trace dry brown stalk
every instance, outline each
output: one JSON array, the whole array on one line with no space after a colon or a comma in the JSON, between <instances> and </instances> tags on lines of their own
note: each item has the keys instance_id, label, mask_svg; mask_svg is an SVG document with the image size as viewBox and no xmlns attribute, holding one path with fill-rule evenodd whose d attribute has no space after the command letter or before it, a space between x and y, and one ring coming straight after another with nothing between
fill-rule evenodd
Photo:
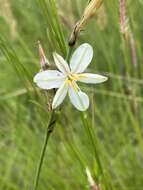
<instances>
[{"instance_id":1,"label":"dry brown stalk","mask_svg":"<svg viewBox=\"0 0 143 190\"><path fill-rule=\"evenodd\" d=\"M94 16L101 5L103 1L101 0L91 0L85 9L85 10L82 17L81 18L75 25L73 30L69 41L69 45L72 46L75 44L78 37L82 29L88 21L88 20Z\"/></svg>"},{"instance_id":2,"label":"dry brown stalk","mask_svg":"<svg viewBox=\"0 0 143 190\"><path fill-rule=\"evenodd\" d=\"M121 33L125 39L129 44L131 52L132 60L133 65L136 67L138 63L136 62L138 62L137 59L137 54L136 45L132 30L131 30L128 17L127 15L126 6L126 1L124 0L119 0L119 6L120 22L120 27Z\"/></svg>"}]
</instances>

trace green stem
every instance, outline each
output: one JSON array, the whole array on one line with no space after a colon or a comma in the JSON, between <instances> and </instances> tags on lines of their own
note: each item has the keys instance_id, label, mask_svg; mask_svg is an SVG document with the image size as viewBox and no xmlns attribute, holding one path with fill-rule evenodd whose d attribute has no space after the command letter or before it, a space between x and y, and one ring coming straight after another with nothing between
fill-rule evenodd
<instances>
[{"instance_id":1,"label":"green stem","mask_svg":"<svg viewBox=\"0 0 143 190\"><path fill-rule=\"evenodd\" d=\"M68 52L66 59L68 63L69 62L73 48L73 47L70 46Z\"/></svg>"},{"instance_id":2,"label":"green stem","mask_svg":"<svg viewBox=\"0 0 143 190\"><path fill-rule=\"evenodd\" d=\"M37 190L39 182L40 175L43 163L46 150L48 141L50 136L53 131L55 124L54 115L54 111L52 110L49 121L46 134L45 139L41 153L40 158L38 165L36 174L34 182L33 190Z\"/></svg>"},{"instance_id":3,"label":"green stem","mask_svg":"<svg viewBox=\"0 0 143 190\"><path fill-rule=\"evenodd\" d=\"M112 188L107 186L109 186L107 183L106 177L105 177L103 168L101 162L98 152L98 149L95 147L99 147L96 145L98 144L96 139L94 135L93 137L94 132L92 128L91 129L91 125L90 127L86 118L85 120L84 114L86 113L81 113L81 118L85 129L90 140L93 147L93 151L94 151L95 158L97 162L100 174L101 175L102 175L105 181L105 185L107 190L110 190L108 189L112 190Z\"/></svg>"}]
</instances>

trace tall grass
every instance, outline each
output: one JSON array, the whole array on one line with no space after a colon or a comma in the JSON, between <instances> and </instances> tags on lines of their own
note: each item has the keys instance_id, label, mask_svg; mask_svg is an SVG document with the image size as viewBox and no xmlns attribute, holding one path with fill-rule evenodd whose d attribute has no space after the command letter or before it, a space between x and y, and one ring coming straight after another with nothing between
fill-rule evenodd
<instances>
[{"instance_id":1,"label":"tall grass","mask_svg":"<svg viewBox=\"0 0 143 190\"><path fill-rule=\"evenodd\" d=\"M82 114L75 110L66 99L58 114L58 120L54 131L50 138L41 173L39 185L39 190L43 190L47 189L52 190L58 189L62 190L85 189L90 189L85 172L87 165L95 181L101 185L101 190L107 189L112 190L142 190L143 182L143 139L142 135L143 115L143 108L142 73L143 69L142 62L143 57L142 28L143 19L142 15L143 5L140 0L135 2L128 0L126 2L127 14L136 45L137 59L137 65L135 68L132 61L132 57L129 44L125 42L120 31L119 6L118 1L109 0L103 2L103 5L94 18L87 24L78 41L77 46L84 42L90 43L94 49L94 57L90 69L95 72L108 75L109 79L107 83L99 86L87 87L83 85L82 87L90 96L91 103L90 108L86 113ZM3 14L0 14L0 65L1 69L0 80L0 190L24 190L31 189L45 134L48 119L50 115L47 112L47 107L45 98L42 92L37 89L33 83L33 76L40 70L39 59L37 49L37 41L41 40L52 65L53 63L52 52L56 51L65 57L67 56L68 48L68 40L72 30L73 23L79 20L87 3L85 0L64 0L57 1L47 0L30 0L25 3L25 1L9 0L11 18L16 24L16 34L13 36L12 30L9 22ZM0 3L0 11L4 5Z\"/></svg>"}]
</instances>

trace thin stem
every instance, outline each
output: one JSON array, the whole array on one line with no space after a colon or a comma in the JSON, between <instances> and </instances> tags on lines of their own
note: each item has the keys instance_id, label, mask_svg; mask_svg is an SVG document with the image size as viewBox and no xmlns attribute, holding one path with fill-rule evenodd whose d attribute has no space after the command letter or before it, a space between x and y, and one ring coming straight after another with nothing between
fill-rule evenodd
<instances>
[{"instance_id":1,"label":"thin stem","mask_svg":"<svg viewBox=\"0 0 143 190\"><path fill-rule=\"evenodd\" d=\"M73 48L74 47L70 46L69 47L68 53L66 58L67 62L69 62L70 58Z\"/></svg>"},{"instance_id":2,"label":"thin stem","mask_svg":"<svg viewBox=\"0 0 143 190\"><path fill-rule=\"evenodd\" d=\"M43 163L46 150L48 141L50 136L53 131L55 124L56 121L54 119L54 111L52 110L49 121L46 134L45 139L41 153L40 158L38 165L36 174L34 182L33 190L37 190L39 182L40 175Z\"/></svg>"},{"instance_id":3,"label":"thin stem","mask_svg":"<svg viewBox=\"0 0 143 190\"><path fill-rule=\"evenodd\" d=\"M102 167L98 154L96 147L95 140L93 137L93 135L90 128L91 128L88 123L84 116L84 113L81 113L81 118L86 131L91 143L93 147L94 152L96 160L98 163L99 168L101 173L103 174L103 170Z\"/></svg>"},{"instance_id":4,"label":"thin stem","mask_svg":"<svg viewBox=\"0 0 143 190\"><path fill-rule=\"evenodd\" d=\"M105 185L107 190L112 189L112 188L107 186L109 186L107 183L106 177L105 177L103 168L101 162L98 152L98 149L96 148L98 143L97 144L97 140L93 136L94 133L92 127L91 129L91 125L90 127L86 118L85 120L84 114L86 113L81 113L81 118L85 129L90 140L93 147L93 149L95 157L96 160L98 165L100 174L102 175L105 181Z\"/></svg>"}]
</instances>

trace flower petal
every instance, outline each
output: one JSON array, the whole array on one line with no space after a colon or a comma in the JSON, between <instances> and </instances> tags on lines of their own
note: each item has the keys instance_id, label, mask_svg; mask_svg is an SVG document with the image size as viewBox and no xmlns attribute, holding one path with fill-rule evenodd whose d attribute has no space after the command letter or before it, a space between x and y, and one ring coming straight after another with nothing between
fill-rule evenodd
<instances>
[{"instance_id":1,"label":"flower petal","mask_svg":"<svg viewBox=\"0 0 143 190\"><path fill-rule=\"evenodd\" d=\"M57 67L60 71L66 75L69 73L70 73L70 69L67 62L63 59L63 57L56 53L53 53L54 60Z\"/></svg>"},{"instance_id":2,"label":"flower petal","mask_svg":"<svg viewBox=\"0 0 143 190\"><path fill-rule=\"evenodd\" d=\"M66 79L66 75L65 77L61 72L54 70L46 70L48 71L39 72L39 73L35 75L34 80L35 83L37 83L37 86L43 89L48 89L59 88L63 83Z\"/></svg>"},{"instance_id":3,"label":"flower petal","mask_svg":"<svg viewBox=\"0 0 143 190\"><path fill-rule=\"evenodd\" d=\"M89 106L89 99L87 95L79 89L78 90L71 86L69 88L69 97L72 104L80 111L85 111Z\"/></svg>"},{"instance_id":4,"label":"flower petal","mask_svg":"<svg viewBox=\"0 0 143 190\"><path fill-rule=\"evenodd\" d=\"M71 72L74 73L82 73L87 67L90 63L93 57L93 50L92 46L88 45L90 44L85 43L81 45L73 54L71 58L70 63Z\"/></svg>"},{"instance_id":5,"label":"flower petal","mask_svg":"<svg viewBox=\"0 0 143 190\"><path fill-rule=\"evenodd\" d=\"M85 73L77 75L78 77L78 81L86 83L96 84L104 82L108 79L107 77L97 74L88 73Z\"/></svg>"},{"instance_id":6,"label":"flower petal","mask_svg":"<svg viewBox=\"0 0 143 190\"><path fill-rule=\"evenodd\" d=\"M54 109L60 105L63 101L67 94L68 88L68 86L65 81L62 86L58 89L55 96L53 100L52 107Z\"/></svg>"}]
</instances>

